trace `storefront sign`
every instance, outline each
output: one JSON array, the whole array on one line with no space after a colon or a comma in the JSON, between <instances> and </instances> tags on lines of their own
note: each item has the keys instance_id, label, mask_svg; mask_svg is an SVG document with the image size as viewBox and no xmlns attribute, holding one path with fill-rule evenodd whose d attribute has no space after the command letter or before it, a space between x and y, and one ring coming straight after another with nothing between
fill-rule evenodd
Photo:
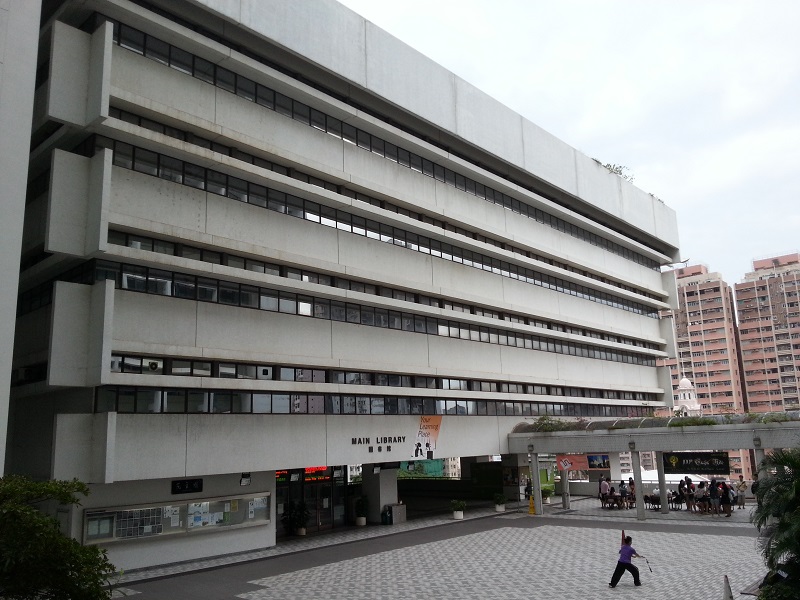
<instances>
[{"instance_id":1,"label":"storefront sign","mask_svg":"<svg viewBox=\"0 0 800 600\"><path fill-rule=\"evenodd\" d=\"M729 458L727 452L679 452L675 453L667 452L663 452L663 461L665 473L670 474L692 473L696 474L729 475L730 471Z\"/></svg>"},{"instance_id":2,"label":"storefront sign","mask_svg":"<svg viewBox=\"0 0 800 600\"><path fill-rule=\"evenodd\" d=\"M393 444L403 444L406 440L406 436L377 435L375 436L351 437L351 445L362 445L367 447L369 453L378 452L391 452Z\"/></svg>"},{"instance_id":3,"label":"storefront sign","mask_svg":"<svg viewBox=\"0 0 800 600\"><path fill-rule=\"evenodd\" d=\"M316 467L308 467L304 469L304 481L323 481L330 480L331 476L328 467L324 466L318 466Z\"/></svg>"},{"instance_id":4,"label":"storefront sign","mask_svg":"<svg viewBox=\"0 0 800 600\"><path fill-rule=\"evenodd\" d=\"M171 481L171 493L175 494L198 493L203 491L203 478L198 479L176 480Z\"/></svg>"}]
</instances>

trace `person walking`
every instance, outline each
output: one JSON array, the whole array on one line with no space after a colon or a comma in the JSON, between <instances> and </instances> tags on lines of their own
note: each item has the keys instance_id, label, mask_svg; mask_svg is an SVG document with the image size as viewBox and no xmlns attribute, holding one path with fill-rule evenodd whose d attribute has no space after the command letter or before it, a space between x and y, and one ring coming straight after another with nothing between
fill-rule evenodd
<instances>
[{"instance_id":1,"label":"person walking","mask_svg":"<svg viewBox=\"0 0 800 600\"><path fill-rule=\"evenodd\" d=\"M744 481L743 475L739 475L739 482L735 483L735 488L737 496L737 509L745 509L745 496L748 486L747 482Z\"/></svg>"},{"instance_id":2,"label":"person walking","mask_svg":"<svg viewBox=\"0 0 800 600\"><path fill-rule=\"evenodd\" d=\"M633 577L635 586L641 586L640 576L638 568L631 563L631 559L634 557L646 558L637 553L632 546L632 536L626 536L619 551L619 559L615 570L612 576L612 581L608 584L610 588L615 588L625 571L629 571Z\"/></svg>"}]
</instances>

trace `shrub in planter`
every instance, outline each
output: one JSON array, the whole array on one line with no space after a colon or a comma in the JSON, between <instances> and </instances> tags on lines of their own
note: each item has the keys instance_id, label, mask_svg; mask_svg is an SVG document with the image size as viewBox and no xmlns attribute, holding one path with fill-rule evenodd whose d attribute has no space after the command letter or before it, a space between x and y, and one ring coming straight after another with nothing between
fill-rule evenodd
<instances>
[{"instance_id":1,"label":"shrub in planter","mask_svg":"<svg viewBox=\"0 0 800 600\"><path fill-rule=\"evenodd\" d=\"M364 526L366 523L366 519L368 511L368 500L366 496L362 496L357 499L355 504L356 524L358 526Z\"/></svg>"},{"instance_id":2,"label":"shrub in planter","mask_svg":"<svg viewBox=\"0 0 800 600\"><path fill-rule=\"evenodd\" d=\"M451 500L450 507L453 513L453 518L457 520L463 519L463 512L466 506L466 502L462 500Z\"/></svg>"},{"instance_id":3,"label":"shrub in planter","mask_svg":"<svg viewBox=\"0 0 800 600\"><path fill-rule=\"evenodd\" d=\"M304 535L306 526L310 517L310 513L305 502L299 502L289 501L286 506L282 515L281 520L286 531L292 533L300 535Z\"/></svg>"}]
</instances>

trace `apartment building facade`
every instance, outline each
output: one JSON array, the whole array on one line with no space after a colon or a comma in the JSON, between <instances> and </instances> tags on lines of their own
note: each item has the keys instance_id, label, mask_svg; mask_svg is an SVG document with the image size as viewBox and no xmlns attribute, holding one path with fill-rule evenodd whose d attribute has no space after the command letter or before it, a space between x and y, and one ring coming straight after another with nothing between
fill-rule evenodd
<instances>
[{"instance_id":1,"label":"apartment building facade","mask_svg":"<svg viewBox=\"0 0 800 600\"><path fill-rule=\"evenodd\" d=\"M670 368L674 398L677 405L680 392L679 387L685 378L691 382L704 415L740 414L747 411L746 396L741 372L739 338L736 319L736 307L731 286L724 281L719 273L711 272L703 265L691 265L673 270L677 283L678 309L671 315L675 330L676 358L665 360L664 364ZM742 474L749 479L753 474L747 452L729 451L732 478Z\"/></svg>"},{"instance_id":2,"label":"apartment building facade","mask_svg":"<svg viewBox=\"0 0 800 600\"><path fill-rule=\"evenodd\" d=\"M673 313L677 351L677 358L664 361L670 368L673 388L676 398L681 379L685 377L692 381L704 413L710 415L745 412L745 401L739 364L739 346L736 325L736 310L733 298L733 290L721 277L720 273L710 273L705 265L694 265L674 270L678 293L678 309Z\"/></svg>"},{"instance_id":3,"label":"apartment building facade","mask_svg":"<svg viewBox=\"0 0 800 600\"><path fill-rule=\"evenodd\" d=\"M659 269L679 257L674 211L352 12L334 2L65 0L45 3L39 37L27 43L39 50L30 151L22 147L29 173L26 201L14 206L24 218L17 313L1 315L15 321L6 469L40 478L82 478L93 490L82 506L63 516L67 532L83 542L105 546L116 566L127 569L275 545L289 500L303 500L312 508L312 531L343 526L348 518L347 465L360 463L374 521L384 504L395 502L398 461L507 454L507 435L517 424L544 416L575 418L643 416L670 403L669 377L656 363L672 352L672 328L658 317L675 303L674 278Z\"/></svg>"},{"instance_id":4,"label":"apartment building facade","mask_svg":"<svg viewBox=\"0 0 800 600\"><path fill-rule=\"evenodd\" d=\"M744 379L749 408L753 412L796 410L800 407L797 378L800 367L800 274L800 254L795 253L753 261L753 270L745 275L743 281L735 286L739 322Z\"/></svg>"}]
</instances>

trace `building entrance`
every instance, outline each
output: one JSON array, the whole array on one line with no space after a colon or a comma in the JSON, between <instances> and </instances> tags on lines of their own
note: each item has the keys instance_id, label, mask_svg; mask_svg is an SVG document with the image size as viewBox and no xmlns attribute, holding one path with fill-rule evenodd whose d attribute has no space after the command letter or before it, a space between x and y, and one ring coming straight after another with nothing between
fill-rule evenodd
<instances>
[{"instance_id":1,"label":"building entrance","mask_svg":"<svg viewBox=\"0 0 800 600\"><path fill-rule=\"evenodd\" d=\"M331 467L320 466L300 469L277 471L276 476L277 480L276 491L276 504L278 512L278 526L277 531L279 535L288 535L282 525L280 515L289 502L304 502L310 514L306 529L308 533L315 533L346 525L346 502L347 490L345 478L346 467L340 466Z\"/></svg>"}]
</instances>

